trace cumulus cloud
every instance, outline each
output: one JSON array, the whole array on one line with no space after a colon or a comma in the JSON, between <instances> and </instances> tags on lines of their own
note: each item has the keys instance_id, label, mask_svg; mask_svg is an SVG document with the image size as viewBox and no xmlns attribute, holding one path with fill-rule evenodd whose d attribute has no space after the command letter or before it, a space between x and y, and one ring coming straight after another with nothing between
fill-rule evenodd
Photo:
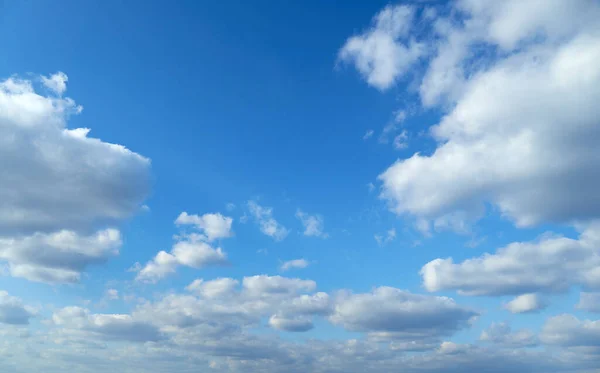
<instances>
[{"instance_id":1,"label":"cumulus cloud","mask_svg":"<svg viewBox=\"0 0 600 373\"><path fill-rule=\"evenodd\" d=\"M104 339L122 341L138 342L157 341L163 338L158 328L148 323L135 320L131 315L121 314L93 314L88 310L83 308L71 306L56 311L52 316L52 320L54 324L68 330L83 332L91 337L98 337Z\"/></svg>"},{"instance_id":2,"label":"cumulus cloud","mask_svg":"<svg viewBox=\"0 0 600 373\"><path fill-rule=\"evenodd\" d=\"M154 283L163 278L175 272L179 265L195 268L200 268L212 265L224 265L228 263L227 257L224 251L220 247L214 248L208 243L204 241L205 236L196 234L191 234L178 237L170 252L161 251L151 260L144 267L140 268L136 276L136 280L144 282Z\"/></svg>"},{"instance_id":3,"label":"cumulus cloud","mask_svg":"<svg viewBox=\"0 0 600 373\"><path fill-rule=\"evenodd\" d=\"M404 5L394 6L389 5L374 17L372 26L363 33L349 38L339 52L339 60L348 63L352 63L369 84L381 90L389 89L398 79L402 77L424 52L424 46L409 38L414 12L413 8Z\"/></svg>"},{"instance_id":4,"label":"cumulus cloud","mask_svg":"<svg viewBox=\"0 0 600 373\"><path fill-rule=\"evenodd\" d=\"M224 296L231 295L238 286L239 285L239 281L229 278L218 278L213 280L207 281L202 280L204 279L198 279L194 280L191 284L186 287L187 290L193 292L202 296L205 298L215 298Z\"/></svg>"},{"instance_id":5,"label":"cumulus cloud","mask_svg":"<svg viewBox=\"0 0 600 373\"><path fill-rule=\"evenodd\" d=\"M474 311L459 306L450 298L414 294L399 289L388 287L380 287L375 289L371 293L355 294L341 292L335 302L334 311L330 318L333 323L341 325L351 331L378 332L388 332L391 336L402 339L418 339L445 336L467 326L469 321L478 314Z\"/></svg>"},{"instance_id":6,"label":"cumulus cloud","mask_svg":"<svg viewBox=\"0 0 600 373\"><path fill-rule=\"evenodd\" d=\"M296 213L296 217L300 220L304 228L304 236L312 236L316 237L327 238L328 234L324 232L324 218L320 215L310 215L298 209Z\"/></svg>"},{"instance_id":7,"label":"cumulus cloud","mask_svg":"<svg viewBox=\"0 0 600 373\"><path fill-rule=\"evenodd\" d=\"M87 136L90 130L82 128L70 129L66 126L70 116L79 113L82 109L70 98L44 96L35 91L32 81L12 77L0 83L0 173L2 177L0 185L0 198L3 202L0 208L0 234L10 236L40 232L47 233L65 229L76 230L104 223L117 222L138 211L148 191L150 160L119 145L107 143Z\"/></svg>"},{"instance_id":8,"label":"cumulus cloud","mask_svg":"<svg viewBox=\"0 0 600 373\"><path fill-rule=\"evenodd\" d=\"M274 315L269 318L269 325L276 329L292 332L305 332L314 328L314 326L311 320L307 318L303 317L296 317L290 318L278 315Z\"/></svg>"},{"instance_id":9,"label":"cumulus cloud","mask_svg":"<svg viewBox=\"0 0 600 373\"><path fill-rule=\"evenodd\" d=\"M224 216L218 213L214 214L208 213L201 216L195 215L190 215L186 212L182 212L178 217L175 222L178 225L192 225L205 234L208 241L212 241L216 239L231 237L233 233L231 229L233 220L232 218Z\"/></svg>"},{"instance_id":10,"label":"cumulus cloud","mask_svg":"<svg viewBox=\"0 0 600 373\"><path fill-rule=\"evenodd\" d=\"M282 271L287 271L291 269L300 269L308 267L309 263L307 260L303 259L297 259L293 260L287 261L281 264L280 269Z\"/></svg>"},{"instance_id":11,"label":"cumulus cloud","mask_svg":"<svg viewBox=\"0 0 600 373\"><path fill-rule=\"evenodd\" d=\"M0 82L0 176L0 260L7 261L11 275L37 281L54 283L77 282L88 265L101 263L117 253L120 245L120 233L114 229L106 229L90 233L99 227L115 224L138 211L148 191L150 160L120 145L107 143L87 136L90 130L86 128L69 129L67 125L69 118L83 111L72 99L62 97L66 90L67 75L61 72L49 77L41 77L40 81L52 92L47 97L36 91L34 81L13 77Z\"/></svg>"},{"instance_id":12,"label":"cumulus cloud","mask_svg":"<svg viewBox=\"0 0 600 373\"><path fill-rule=\"evenodd\" d=\"M600 292L580 292L580 299L576 307L577 309L584 310L590 312L600 313Z\"/></svg>"},{"instance_id":13,"label":"cumulus cloud","mask_svg":"<svg viewBox=\"0 0 600 373\"><path fill-rule=\"evenodd\" d=\"M508 324L504 322L492 323L489 328L483 331L480 336L480 341L489 342L511 348L530 347L536 346L539 342L535 334L531 330L523 329L513 332Z\"/></svg>"},{"instance_id":14,"label":"cumulus cloud","mask_svg":"<svg viewBox=\"0 0 600 373\"><path fill-rule=\"evenodd\" d=\"M10 274L15 277L21 277L33 281L51 283L74 283L79 281L81 272L89 265L103 263L111 257L117 254L121 245L121 239L119 231L114 229L107 229L88 236L82 236L72 231L65 230L49 234L41 233L36 233L30 236L5 238L0 237L0 259L8 261Z\"/></svg>"},{"instance_id":15,"label":"cumulus cloud","mask_svg":"<svg viewBox=\"0 0 600 373\"><path fill-rule=\"evenodd\" d=\"M456 290L467 295L519 295L536 292L549 293L567 291L572 285L582 285L589 288L598 288L600 284L600 256L598 249L600 242L600 225L594 224L584 229L577 240L560 236L545 235L532 242L516 242L498 250L493 254L487 254L455 264L452 258L432 260L421 269L421 274L425 288L429 291ZM524 297L514 303L515 309L531 306L531 297Z\"/></svg>"},{"instance_id":16,"label":"cumulus cloud","mask_svg":"<svg viewBox=\"0 0 600 373\"><path fill-rule=\"evenodd\" d=\"M596 192L600 183L595 171L600 165L600 159L594 147L600 134L598 129L600 73L595 62L600 55L600 31L595 20L600 14L600 4L590 0L557 1L550 5L543 2L495 1L462 1L455 4L454 14L458 19L437 18L431 25L435 37L437 50L430 62L420 89L422 104L440 107L446 113L438 124L429 129L438 146L432 154L416 154L407 159L398 160L378 177L383 185L381 196L387 200L394 212L434 220L459 211L465 221L473 221L483 215L486 204L491 204L521 228L546 222L569 223L594 219L600 216L600 200ZM475 44L480 51L499 48L502 52L485 59L486 54L475 52Z\"/></svg>"},{"instance_id":17,"label":"cumulus cloud","mask_svg":"<svg viewBox=\"0 0 600 373\"><path fill-rule=\"evenodd\" d=\"M509 311L515 314L536 312L546 307L547 305L544 300L542 300L538 294L525 294L518 296L503 306Z\"/></svg>"},{"instance_id":18,"label":"cumulus cloud","mask_svg":"<svg viewBox=\"0 0 600 373\"><path fill-rule=\"evenodd\" d=\"M257 202L253 201L249 201L247 204L251 214L259 224L261 232L266 235L273 238L277 241L281 241L288 235L289 231L283 226L279 223L273 217L272 208L260 206Z\"/></svg>"},{"instance_id":19,"label":"cumulus cloud","mask_svg":"<svg viewBox=\"0 0 600 373\"><path fill-rule=\"evenodd\" d=\"M36 311L31 307L24 305L21 299L10 295L5 291L0 290L0 323L15 325L22 325L29 324L29 320L36 315Z\"/></svg>"},{"instance_id":20,"label":"cumulus cloud","mask_svg":"<svg viewBox=\"0 0 600 373\"><path fill-rule=\"evenodd\" d=\"M545 343L551 345L557 345L565 347L574 347L591 346L596 347L600 345L600 321L580 320L575 316L567 314L562 314L548 319L544 325L540 334L540 339Z\"/></svg>"}]
</instances>

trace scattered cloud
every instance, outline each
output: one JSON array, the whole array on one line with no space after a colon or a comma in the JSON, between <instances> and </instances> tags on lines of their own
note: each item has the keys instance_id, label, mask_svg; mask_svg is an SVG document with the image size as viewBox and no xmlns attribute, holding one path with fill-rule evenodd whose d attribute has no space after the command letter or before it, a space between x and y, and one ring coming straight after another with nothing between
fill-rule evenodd
<instances>
[{"instance_id":1,"label":"scattered cloud","mask_svg":"<svg viewBox=\"0 0 600 373\"><path fill-rule=\"evenodd\" d=\"M231 229L233 220L232 218L224 216L218 213L214 214L212 213L208 213L201 216L197 215L190 215L186 212L182 212L175 221L175 224L180 225L193 225L198 230L205 234L209 242L217 239L230 237L234 234Z\"/></svg>"},{"instance_id":2,"label":"scattered cloud","mask_svg":"<svg viewBox=\"0 0 600 373\"><path fill-rule=\"evenodd\" d=\"M504 307L506 309L512 313L516 314L525 313L530 313L539 311L547 306L544 300L542 300L538 294L525 294L518 296L506 304Z\"/></svg>"},{"instance_id":3,"label":"scattered cloud","mask_svg":"<svg viewBox=\"0 0 600 373\"><path fill-rule=\"evenodd\" d=\"M589 226L582 231L578 239L552 235L545 235L532 242L515 242L498 250L493 254L487 254L455 264L452 258L434 260L426 264L421 270L424 286L429 291L456 290L465 295L519 295L536 292L545 293L563 292L576 285L592 288L600 288L600 275L597 269L600 264L600 256L597 251L600 240L600 226L596 224ZM516 303L522 305L521 301L532 300L526 296Z\"/></svg>"},{"instance_id":4,"label":"scattered cloud","mask_svg":"<svg viewBox=\"0 0 600 373\"><path fill-rule=\"evenodd\" d=\"M316 237L327 238L328 234L324 232L324 218L320 215L310 215L298 209L296 213L296 217L300 220L304 228L304 235Z\"/></svg>"},{"instance_id":5,"label":"scattered cloud","mask_svg":"<svg viewBox=\"0 0 600 373\"><path fill-rule=\"evenodd\" d=\"M370 85L382 90L390 88L419 58L424 52L423 45L410 39L409 33L414 15L414 9L405 5L395 6L390 5L385 8L374 17L372 27L361 34L349 38L339 52L339 60L348 63L352 63Z\"/></svg>"},{"instance_id":6,"label":"scattered cloud","mask_svg":"<svg viewBox=\"0 0 600 373\"><path fill-rule=\"evenodd\" d=\"M21 299L10 295L5 291L0 290L0 324L21 325L29 324L29 320L35 316L36 314L35 310L31 307L24 305Z\"/></svg>"},{"instance_id":7,"label":"scattered cloud","mask_svg":"<svg viewBox=\"0 0 600 373\"><path fill-rule=\"evenodd\" d=\"M377 234L374 237L378 245L382 246L391 242L396 239L396 232L395 228L392 228L385 233L385 235L381 235Z\"/></svg>"},{"instance_id":8,"label":"scattered cloud","mask_svg":"<svg viewBox=\"0 0 600 373\"><path fill-rule=\"evenodd\" d=\"M533 347L539 344L537 337L531 330L523 329L513 332L508 324L504 322L499 323L492 323L490 327L482 332L480 338L481 341L502 345L504 347L512 348Z\"/></svg>"},{"instance_id":9,"label":"scattered cloud","mask_svg":"<svg viewBox=\"0 0 600 373\"><path fill-rule=\"evenodd\" d=\"M272 208L260 206L257 202L253 201L248 201L248 207L251 214L259 224L261 232L277 241L281 241L288 235L289 231L275 220L273 217Z\"/></svg>"},{"instance_id":10,"label":"scattered cloud","mask_svg":"<svg viewBox=\"0 0 600 373\"><path fill-rule=\"evenodd\" d=\"M309 263L307 260L303 259L296 259L294 260L290 260L285 262L281 264L280 269L282 271L287 271L291 269L302 269L308 267Z\"/></svg>"},{"instance_id":11,"label":"scattered cloud","mask_svg":"<svg viewBox=\"0 0 600 373\"><path fill-rule=\"evenodd\" d=\"M367 130L363 137L363 140L367 140L371 138L374 134L374 130L370 129L368 130Z\"/></svg>"},{"instance_id":12,"label":"scattered cloud","mask_svg":"<svg viewBox=\"0 0 600 373\"><path fill-rule=\"evenodd\" d=\"M562 314L548 319L544 325L540 334L541 341L549 345L557 345L565 347L597 347L600 343L600 321L580 320L575 316L567 314Z\"/></svg>"},{"instance_id":13,"label":"scattered cloud","mask_svg":"<svg viewBox=\"0 0 600 373\"><path fill-rule=\"evenodd\" d=\"M576 306L577 309L584 310L589 312L600 313L600 292L580 292L580 298L579 302Z\"/></svg>"}]
</instances>

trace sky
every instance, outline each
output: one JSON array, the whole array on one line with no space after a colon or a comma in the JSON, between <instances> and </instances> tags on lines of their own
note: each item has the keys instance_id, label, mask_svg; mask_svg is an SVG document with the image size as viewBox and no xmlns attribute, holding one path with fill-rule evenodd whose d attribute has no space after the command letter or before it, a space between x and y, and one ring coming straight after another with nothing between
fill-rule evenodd
<instances>
[{"instance_id":1,"label":"sky","mask_svg":"<svg viewBox=\"0 0 600 373\"><path fill-rule=\"evenodd\" d=\"M0 371L9 373L48 372L255 372L376 373L541 372L599 373L600 359L600 138L600 4L597 0L307 1L25 1L0 1L0 234Z\"/></svg>"}]
</instances>

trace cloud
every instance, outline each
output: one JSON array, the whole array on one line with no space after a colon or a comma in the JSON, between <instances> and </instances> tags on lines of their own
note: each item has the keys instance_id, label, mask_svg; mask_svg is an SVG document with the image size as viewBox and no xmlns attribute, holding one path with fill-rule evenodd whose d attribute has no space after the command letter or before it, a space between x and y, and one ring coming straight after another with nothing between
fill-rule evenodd
<instances>
[{"instance_id":1,"label":"cloud","mask_svg":"<svg viewBox=\"0 0 600 373\"><path fill-rule=\"evenodd\" d=\"M209 242L217 239L230 237L234 234L231 229L233 220L232 218L224 216L218 213L214 214L208 213L201 216L195 215L190 215L186 212L182 212L178 217L175 222L178 225L193 225L197 229L201 231L206 235Z\"/></svg>"},{"instance_id":2,"label":"cloud","mask_svg":"<svg viewBox=\"0 0 600 373\"><path fill-rule=\"evenodd\" d=\"M30 236L5 238L0 236L0 259L9 262L9 271L12 276L25 278L31 281L50 283L75 283L80 280L81 272L91 265L104 263L111 257L118 254L121 243L121 237L119 231L115 229L107 229L88 236L82 236L72 231L65 230L53 233L36 233Z\"/></svg>"},{"instance_id":3,"label":"cloud","mask_svg":"<svg viewBox=\"0 0 600 373\"><path fill-rule=\"evenodd\" d=\"M278 315L274 315L269 318L269 325L275 329L287 331L292 332L305 332L314 328L314 326L311 320L306 318L300 317L288 318Z\"/></svg>"},{"instance_id":4,"label":"cloud","mask_svg":"<svg viewBox=\"0 0 600 373\"><path fill-rule=\"evenodd\" d=\"M316 283L311 280L304 280L296 278L289 278L278 276L256 275L249 277L245 277L242 284L245 290L253 294L290 294L305 291L313 291L316 287Z\"/></svg>"},{"instance_id":5,"label":"cloud","mask_svg":"<svg viewBox=\"0 0 600 373\"><path fill-rule=\"evenodd\" d=\"M374 130L370 129L368 130L367 130L363 137L363 140L367 140L373 136L374 134Z\"/></svg>"},{"instance_id":6,"label":"cloud","mask_svg":"<svg viewBox=\"0 0 600 373\"><path fill-rule=\"evenodd\" d=\"M493 254L487 254L455 264L452 258L432 260L421 269L421 274L425 288L429 291L456 290L465 295L520 295L533 292L550 293L567 291L571 286L580 285L591 288L598 288L600 284L600 274L598 270L600 259L597 249L600 243L600 225L594 224L584 229L578 239L545 235L532 242L516 242L498 250ZM529 300L526 296L521 301Z\"/></svg>"},{"instance_id":7,"label":"cloud","mask_svg":"<svg viewBox=\"0 0 600 373\"><path fill-rule=\"evenodd\" d=\"M590 312L600 313L600 293L596 292L580 292L580 298L579 302L576 306L577 309L584 310Z\"/></svg>"},{"instance_id":8,"label":"cloud","mask_svg":"<svg viewBox=\"0 0 600 373\"><path fill-rule=\"evenodd\" d=\"M374 237L378 244L381 246L393 241L396 237L396 231L394 227L386 232L385 236L380 235L376 234Z\"/></svg>"},{"instance_id":9,"label":"cloud","mask_svg":"<svg viewBox=\"0 0 600 373\"><path fill-rule=\"evenodd\" d=\"M454 13L459 20L438 18L431 25L437 51L430 63L421 87L421 103L426 106L437 106L447 114L429 132L437 142L435 152L428 154L418 153L407 159L399 160L378 176L383 185L381 195L396 213L434 220L459 211L467 222L483 216L486 205L491 204L520 228L550 222L571 224L578 221L590 221L600 216L600 199L595 191L600 187L600 180L594 171L600 166L600 160L594 147L600 137L598 120L600 109L596 103L600 98L600 73L595 62L600 56L600 34L594 21L600 14L600 5L589 0L572 1L556 1L551 7L542 2L486 2L464 1L456 3ZM475 45L480 52L499 48L502 52L491 56L476 52ZM389 64L394 59L386 56Z\"/></svg>"},{"instance_id":10,"label":"cloud","mask_svg":"<svg viewBox=\"0 0 600 373\"><path fill-rule=\"evenodd\" d=\"M328 234L324 232L324 220L322 216L318 215L310 215L298 209L296 213L296 217L300 220L304 228L304 236L312 236L316 237L327 238Z\"/></svg>"},{"instance_id":11,"label":"cloud","mask_svg":"<svg viewBox=\"0 0 600 373\"><path fill-rule=\"evenodd\" d=\"M518 296L504 306L504 308L514 314L529 313L536 312L546 307L548 305L536 294L525 294Z\"/></svg>"},{"instance_id":12,"label":"cloud","mask_svg":"<svg viewBox=\"0 0 600 373\"><path fill-rule=\"evenodd\" d=\"M178 237L170 252L161 251L150 261L142 268L138 272L135 280L143 282L154 283L163 278L175 272L178 266L182 265L194 268L200 268L212 265L224 265L228 263L227 257L225 253L220 247L214 248L208 243L203 241L205 237L203 235L191 234Z\"/></svg>"},{"instance_id":13,"label":"cloud","mask_svg":"<svg viewBox=\"0 0 600 373\"><path fill-rule=\"evenodd\" d=\"M585 346L596 347L600 345L600 321L580 320L573 315L563 314L548 319L544 325L540 334L540 339L545 343L551 345L557 345L565 347L578 347Z\"/></svg>"},{"instance_id":14,"label":"cloud","mask_svg":"<svg viewBox=\"0 0 600 373\"><path fill-rule=\"evenodd\" d=\"M91 314L89 310L83 308L71 306L56 311L52 316L53 323L67 330L76 331L81 331L90 337L98 337L104 339L111 340L137 342L157 341L163 338L158 328L148 323L135 320L131 315L121 314Z\"/></svg>"},{"instance_id":15,"label":"cloud","mask_svg":"<svg viewBox=\"0 0 600 373\"><path fill-rule=\"evenodd\" d=\"M239 281L229 278L217 278L217 279L206 281L199 279L194 280L191 284L186 287L187 290L200 295L206 298L214 298L231 295L238 286L239 285Z\"/></svg>"},{"instance_id":16,"label":"cloud","mask_svg":"<svg viewBox=\"0 0 600 373\"><path fill-rule=\"evenodd\" d=\"M35 90L32 82L13 77L0 82L0 174L4 175L0 184L0 235L11 237L36 233L50 233L62 230L78 230L117 222L137 212L148 192L150 160L120 145L107 143L87 136L90 130L84 128L68 129L67 124L70 117L81 112L82 108L69 98L39 95Z\"/></svg>"},{"instance_id":17,"label":"cloud","mask_svg":"<svg viewBox=\"0 0 600 373\"><path fill-rule=\"evenodd\" d=\"M413 40L408 40L408 36L414 15L414 10L408 6L387 6L374 17L372 26L362 34L353 36L349 38L339 52L339 60L348 63L352 63L370 85L382 90L390 88L419 58L424 53L423 46Z\"/></svg>"},{"instance_id":18,"label":"cloud","mask_svg":"<svg viewBox=\"0 0 600 373\"><path fill-rule=\"evenodd\" d=\"M251 214L259 224L261 232L266 235L273 238L277 241L281 241L288 235L289 231L284 227L277 222L272 216L272 208L268 207L264 207L259 205L254 201L248 201L248 207Z\"/></svg>"},{"instance_id":19,"label":"cloud","mask_svg":"<svg viewBox=\"0 0 600 373\"><path fill-rule=\"evenodd\" d=\"M49 89L56 94L60 96L66 91L67 87L68 76L62 72L58 72L48 77L42 76L41 79L43 84Z\"/></svg>"},{"instance_id":20,"label":"cloud","mask_svg":"<svg viewBox=\"0 0 600 373\"><path fill-rule=\"evenodd\" d=\"M304 259L297 259L293 260L287 261L281 264L280 269L282 271L287 271L291 269L300 269L308 267L309 263L309 262Z\"/></svg>"},{"instance_id":21,"label":"cloud","mask_svg":"<svg viewBox=\"0 0 600 373\"><path fill-rule=\"evenodd\" d=\"M478 315L475 311L460 307L451 298L413 294L399 289L388 287L380 287L375 289L370 293L355 294L341 292L335 302L334 313L329 317L333 323L338 324L351 331L376 332L387 332L399 339L414 339L435 338L450 334L467 326L470 319Z\"/></svg>"},{"instance_id":22,"label":"cloud","mask_svg":"<svg viewBox=\"0 0 600 373\"><path fill-rule=\"evenodd\" d=\"M0 323L14 325L24 325L29 324L29 320L37 314L33 308L24 305L21 299L10 295L5 291L0 290Z\"/></svg>"},{"instance_id":23,"label":"cloud","mask_svg":"<svg viewBox=\"0 0 600 373\"><path fill-rule=\"evenodd\" d=\"M492 323L490 327L482 332L480 338L481 341L497 344L510 348L533 347L540 344L532 330L524 329L513 332L508 324L504 322L499 323Z\"/></svg>"},{"instance_id":24,"label":"cloud","mask_svg":"<svg viewBox=\"0 0 600 373\"><path fill-rule=\"evenodd\" d=\"M70 116L80 114L83 109L71 99L62 97L66 89L67 76L61 72L48 77L41 77L36 81L40 81L54 94L45 96L36 91L33 81L13 77L0 82L0 172L2 179L0 187L0 260L7 261L10 275L40 282L59 283L76 283L88 265L102 263L118 252L121 237L117 229L107 228L138 212L149 190L149 178L150 160L120 145L106 143L88 136L89 128L67 128Z\"/></svg>"},{"instance_id":25,"label":"cloud","mask_svg":"<svg viewBox=\"0 0 600 373\"><path fill-rule=\"evenodd\" d=\"M109 300L118 300L119 298L119 293L117 289L107 289L105 292L105 298Z\"/></svg>"}]
</instances>

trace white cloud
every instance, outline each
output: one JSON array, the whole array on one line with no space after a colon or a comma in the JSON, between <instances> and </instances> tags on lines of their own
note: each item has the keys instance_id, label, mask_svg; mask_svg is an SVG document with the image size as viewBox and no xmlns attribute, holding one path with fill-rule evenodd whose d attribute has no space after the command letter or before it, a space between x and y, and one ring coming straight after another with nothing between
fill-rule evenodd
<instances>
[{"instance_id":1,"label":"white cloud","mask_svg":"<svg viewBox=\"0 0 600 373\"><path fill-rule=\"evenodd\" d=\"M109 300L118 300L119 298L119 293L117 289L107 289L105 292L105 298Z\"/></svg>"},{"instance_id":2,"label":"white cloud","mask_svg":"<svg viewBox=\"0 0 600 373\"><path fill-rule=\"evenodd\" d=\"M600 321L580 320L573 315L563 314L548 319L544 325L540 334L541 341L549 345L570 346L591 346L596 347L600 345Z\"/></svg>"},{"instance_id":3,"label":"white cloud","mask_svg":"<svg viewBox=\"0 0 600 373\"><path fill-rule=\"evenodd\" d=\"M421 270L424 286L429 291L437 291L454 289L466 295L518 295L535 292L566 292L572 285L581 285L591 288L600 288L600 255L597 250L600 243L600 226L596 225L587 226L578 239L545 235L532 242L516 242L498 250L495 254L487 254L455 264L451 258L434 260L426 264Z\"/></svg>"},{"instance_id":4,"label":"white cloud","mask_svg":"<svg viewBox=\"0 0 600 373\"><path fill-rule=\"evenodd\" d=\"M534 333L530 330L526 329L522 329L512 333L510 326L506 323L502 322L503 323L494 323L487 329L482 332L480 336L481 341L489 342L502 345L509 348L530 347L536 346L539 343Z\"/></svg>"},{"instance_id":5,"label":"white cloud","mask_svg":"<svg viewBox=\"0 0 600 373\"><path fill-rule=\"evenodd\" d=\"M249 277L245 277L242 284L245 290L253 294L290 294L305 291L314 291L316 284L313 280L304 280L296 278L289 278L278 276L256 275Z\"/></svg>"},{"instance_id":6,"label":"white cloud","mask_svg":"<svg viewBox=\"0 0 600 373\"><path fill-rule=\"evenodd\" d=\"M408 40L408 35L414 15L414 11L411 7L400 5L402 6L388 6L374 17L372 27L363 33L349 38L339 52L339 60L353 64L369 84L381 90L387 89L410 68L424 52L422 45L412 40Z\"/></svg>"},{"instance_id":7,"label":"white cloud","mask_svg":"<svg viewBox=\"0 0 600 373\"><path fill-rule=\"evenodd\" d=\"M82 331L89 337L97 336L103 339L122 341L140 342L157 341L163 338L158 328L146 322L135 320L132 316L124 314L91 314L89 310L83 308L70 306L56 311L52 316L52 320L54 324L72 332Z\"/></svg>"},{"instance_id":8,"label":"white cloud","mask_svg":"<svg viewBox=\"0 0 600 373\"><path fill-rule=\"evenodd\" d=\"M370 129L368 130L367 130L363 137L363 140L367 140L373 136L374 134L374 130Z\"/></svg>"},{"instance_id":9,"label":"white cloud","mask_svg":"<svg viewBox=\"0 0 600 373\"><path fill-rule=\"evenodd\" d=\"M13 77L0 82L0 198L0 259L8 262L10 275L37 281L56 283L79 281L82 272L91 264L102 263L117 252L120 245L119 232L114 229L94 230L115 224L139 211L149 187L150 160L119 145L107 143L88 137L89 128L68 129L69 117L80 113L82 109L72 99L61 97L66 88L67 75L59 72L49 78L41 77L40 81L56 94L48 97L36 92L32 81Z\"/></svg>"},{"instance_id":10,"label":"white cloud","mask_svg":"<svg viewBox=\"0 0 600 373\"><path fill-rule=\"evenodd\" d=\"M450 298L414 294L399 289L388 287L375 288L372 293L356 294L341 292L335 302L334 312L330 317L331 321L353 331L378 332L388 332L397 338L404 339L414 339L433 338L450 334L468 325L469 320L478 315L476 312L459 306Z\"/></svg>"},{"instance_id":11,"label":"white cloud","mask_svg":"<svg viewBox=\"0 0 600 373\"><path fill-rule=\"evenodd\" d=\"M291 332L304 332L310 330L314 328L312 321L308 318L302 317L296 317L288 318L283 316L277 315L272 315L269 319L269 325L276 329L283 330Z\"/></svg>"},{"instance_id":12,"label":"white cloud","mask_svg":"<svg viewBox=\"0 0 600 373\"><path fill-rule=\"evenodd\" d=\"M144 267L140 269L136 277L136 280L144 282L154 283L170 274L174 273L179 265L195 268L200 268L211 265L223 265L228 263L227 257L225 253L220 247L214 248L208 243L203 241L205 236L194 234L179 237L169 253L161 251L149 262Z\"/></svg>"},{"instance_id":13,"label":"white cloud","mask_svg":"<svg viewBox=\"0 0 600 373\"><path fill-rule=\"evenodd\" d=\"M328 237L327 233L324 233L324 220L322 216L318 215L310 215L298 209L296 213L296 217L300 220L304 228L304 235L324 238Z\"/></svg>"},{"instance_id":14,"label":"white cloud","mask_svg":"<svg viewBox=\"0 0 600 373\"><path fill-rule=\"evenodd\" d=\"M431 60L421 87L421 100L424 105L438 105L438 98L445 95L449 99L440 107L448 113L429 131L438 142L437 149L430 155L418 153L407 159L399 160L379 176L383 183L382 197L389 200L392 209L399 214L409 213L417 217L435 220L451 213L461 212L467 221L480 218L487 203L492 204L521 228L546 222L569 223L600 217L600 199L595 191L600 188L600 179L594 176L600 162L594 147L600 135L597 119L600 115L600 109L596 103L600 98L600 73L595 62L600 56L600 32L595 21L600 14L600 4L592 1L556 1L551 5L537 1L476 2L467 0L456 4L465 21L438 19L431 25L437 32L437 56ZM475 45L481 50L499 47L502 51L495 59L471 49Z\"/></svg>"},{"instance_id":15,"label":"white cloud","mask_svg":"<svg viewBox=\"0 0 600 373\"><path fill-rule=\"evenodd\" d=\"M187 290L200 295L205 298L214 298L231 295L239 285L239 281L229 278L217 278L217 279L206 281L199 279L194 280L191 284L186 287Z\"/></svg>"},{"instance_id":16,"label":"white cloud","mask_svg":"<svg viewBox=\"0 0 600 373\"><path fill-rule=\"evenodd\" d=\"M10 274L15 277L21 277L33 281L51 283L74 283L79 281L82 271L91 265L104 263L109 258L118 254L121 243L120 231L113 229L107 229L88 236L82 236L72 231L65 230L49 234L41 233L36 233L30 236L5 238L0 237L0 260L8 261Z\"/></svg>"},{"instance_id":17,"label":"white cloud","mask_svg":"<svg viewBox=\"0 0 600 373\"><path fill-rule=\"evenodd\" d=\"M576 307L577 309L584 310L590 312L600 313L600 292L580 292L580 299Z\"/></svg>"},{"instance_id":18,"label":"white cloud","mask_svg":"<svg viewBox=\"0 0 600 373\"><path fill-rule=\"evenodd\" d=\"M509 311L515 314L536 312L546 307L547 305L544 300L542 300L538 294L531 293L529 294L525 294L518 296L503 306Z\"/></svg>"},{"instance_id":19,"label":"white cloud","mask_svg":"<svg viewBox=\"0 0 600 373\"><path fill-rule=\"evenodd\" d=\"M382 246L393 241L396 237L396 232L395 228L392 228L386 232L385 235L381 235L377 234L374 237L377 243L381 246Z\"/></svg>"},{"instance_id":20,"label":"white cloud","mask_svg":"<svg viewBox=\"0 0 600 373\"><path fill-rule=\"evenodd\" d=\"M41 78L42 82L45 86L56 94L60 96L66 91L67 87L68 76L62 72L58 72L48 77L42 76Z\"/></svg>"},{"instance_id":21,"label":"white cloud","mask_svg":"<svg viewBox=\"0 0 600 373\"><path fill-rule=\"evenodd\" d=\"M297 259L293 260L287 261L281 264L280 269L282 271L287 271L291 269L300 269L308 267L309 263L309 262L304 259Z\"/></svg>"},{"instance_id":22,"label":"white cloud","mask_svg":"<svg viewBox=\"0 0 600 373\"><path fill-rule=\"evenodd\" d=\"M66 127L70 116L78 113L82 110L72 99L40 95L34 90L32 81L11 78L0 82L0 174L2 178L0 185L0 236L14 236L38 232L50 233L62 230L77 230L118 222L138 212L149 188L149 174L150 160L119 145L107 143L88 137L89 129L70 129Z\"/></svg>"},{"instance_id":23,"label":"white cloud","mask_svg":"<svg viewBox=\"0 0 600 373\"><path fill-rule=\"evenodd\" d=\"M3 324L20 325L29 324L29 320L36 315L36 311L32 308L23 304L21 299L10 295L5 291L0 290L0 323Z\"/></svg>"},{"instance_id":24,"label":"white cloud","mask_svg":"<svg viewBox=\"0 0 600 373\"><path fill-rule=\"evenodd\" d=\"M273 238L277 241L281 241L288 235L289 231L275 220L272 215L272 208L268 207L264 207L259 205L254 201L248 201L248 207L250 212L258 223L260 227L261 232L266 235Z\"/></svg>"},{"instance_id":25,"label":"white cloud","mask_svg":"<svg viewBox=\"0 0 600 373\"><path fill-rule=\"evenodd\" d=\"M233 220L232 218L224 216L218 213L214 214L212 213L208 213L201 216L197 215L190 215L186 212L182 212L175 221L176 224L181 225L193 225L207 236L208 241L212 241L216 239L231 237L233 233L231 229Z\"/></svg>"},{"instance_id":26,"label":"white cloud","mask_svg":"<svg viewBox=\"0 0 600 373\"><path fill-rule=\"evenodd\" d=\"M394 148L398 150L406 148L408 145L407 140L408 142L408 134L406 130L403 130L402 132L394 137L393 144Z\"/></svg>"}]
</instances>

